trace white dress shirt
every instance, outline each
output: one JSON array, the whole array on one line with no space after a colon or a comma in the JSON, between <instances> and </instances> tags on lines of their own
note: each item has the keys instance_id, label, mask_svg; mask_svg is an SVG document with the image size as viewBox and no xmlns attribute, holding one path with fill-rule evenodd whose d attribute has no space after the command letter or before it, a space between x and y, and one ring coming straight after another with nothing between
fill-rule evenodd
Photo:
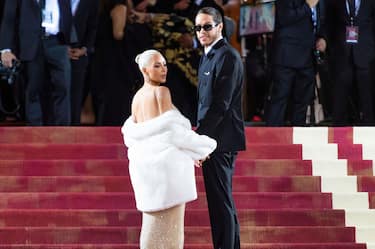
<instances>
[{"instance_id":1,"label":"white dress shirt","mask_svg":"<svg viewBox=\"0 0 375 249\"><path fill-rule=\"evenodd\" d=\"M223 36L221 36L216 40L209 46L204 48L204 52L206 56L212 48L216 43L222 39L223 39Z\"/></svg>"},{"instance_id":2,"label":"white dress shirt","mask_svg":"<svg viewBox=\"0 0 375 249\"><path fill-rule=\"evenodd\" d=\"M45 32L52 35L56 35L59 31L60 10L58 0L46 0L46 5L44 10L42 11L43 13L42 27L46 28L45 29Z\"/></svg>"}]
</instances>

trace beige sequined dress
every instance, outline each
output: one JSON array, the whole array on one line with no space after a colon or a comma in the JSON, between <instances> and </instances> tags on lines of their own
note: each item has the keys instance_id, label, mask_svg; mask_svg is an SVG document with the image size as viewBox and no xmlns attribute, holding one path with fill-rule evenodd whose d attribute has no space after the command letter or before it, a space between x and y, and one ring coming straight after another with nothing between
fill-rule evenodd
<instances>
[{"instance_id":1,"label":"beige sequined dress","mask_svg":"<svg viewBox=\"0 0 375 249\"><path fill-rule=\"evenodd\" d=\"M125 144L128 148L127 153L129 160L129 170L131 182L134 190L137 209L143 213L142 227L140 239L141 249L182 249L184 238L184 219L185 203L197 199L197 194L195 178L194 160L199 160L205 158L216 149L216 141L204 135L199 135L191 130L191 123L177 110L170 110L155 118L136 124L130 116L122 127Z\"/></svg>"},{"instance_id":2,"label":"beige sequined dress","mask_svg":"<svg viewBox=\"0 0 375 249\"><path fill-rule=\"evenodd\" d=\"M184 218L185 204L182 204L165 210L150 213L144 212L142 218L142 228L140 238L140 249L183 249L184 239Z\"/></svg>"}]
</instances>

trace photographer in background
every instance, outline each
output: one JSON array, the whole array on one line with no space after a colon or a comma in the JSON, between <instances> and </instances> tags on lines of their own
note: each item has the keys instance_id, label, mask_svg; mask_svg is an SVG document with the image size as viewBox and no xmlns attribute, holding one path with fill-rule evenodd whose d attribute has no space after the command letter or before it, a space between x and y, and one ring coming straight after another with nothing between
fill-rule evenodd
<instances>
[{"instance_id":1,"label":"photographer in background","mask_svg":"<svg viewBox=\"0 0 375 249\"><path fill-rule=\"evenodd\" d=\"M20 65L20 61L14 61L12 67L5 67L1 62L0 69L0 122L5 122L18 120L22 120L23 118L21 107L21 102L23 98L22 93L21 80L19 79ZM2 19L5 0L0 0L0 26Z\"/></svg>"},{"instance_id":2,"label":"photographer in background","mask_svg":"<svg viewBox=\"0 0 375 249\"><path fill-rule=\"evenodd\" d=\"M287 107L289 99L291 98L291 125L296 126L306 126L306 119L307 107L311 104L314 96L315 76L315 59L314 52L318 51L324 52L326 48L326 42L324 38L324 18L320 19L323 13L320 13L319 0L276 0L276 19L272 53L272 81L270 97L266 113L266 122L268 126L284 126Z\"/></svg>"},{"instance_id":3,"label":"photographer in background","mask_svg":"<svg viewBox=\"0 0 375 249\"><path fill-rule=\"evenodd\" d=\"M70 1L58 0L53 0L49 1L43 0L30 1L14 0L6 0L5 3L0 35L1 60L5 66L11 67L14 60L21 60L25 67L26 80L25 99L25 111L26 121L28 125L70 125L71 116L70 97L70 64L67 45L70 41L72 22L72 17ZM52 105L48 104L51 99Z\"/></svg>"}]
</instances>

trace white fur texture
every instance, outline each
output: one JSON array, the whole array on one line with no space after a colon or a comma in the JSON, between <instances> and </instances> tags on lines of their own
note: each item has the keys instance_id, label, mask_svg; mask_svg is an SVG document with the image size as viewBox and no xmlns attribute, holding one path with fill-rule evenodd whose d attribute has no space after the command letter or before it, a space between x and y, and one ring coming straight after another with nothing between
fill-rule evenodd
<instances>
[{"instance_id":1,"label":"white fur texture","mask_svg":"<svg viewBox=\"0 0 375 249\"><path fill-rule=\"evenodd\" d=\"M204 135L199 135L191 130L191 123L177 110L170 110L155 118L141 123L135 123L131 115L126 121L121 129L124 139L124 143L128 148L129 168L130 176L135 195L137 209L143 212L149 212L162 210L197 199L197 194L194 170L194 160L203 159L216 149L216 141Z\"/></svg>"}]
</instances>

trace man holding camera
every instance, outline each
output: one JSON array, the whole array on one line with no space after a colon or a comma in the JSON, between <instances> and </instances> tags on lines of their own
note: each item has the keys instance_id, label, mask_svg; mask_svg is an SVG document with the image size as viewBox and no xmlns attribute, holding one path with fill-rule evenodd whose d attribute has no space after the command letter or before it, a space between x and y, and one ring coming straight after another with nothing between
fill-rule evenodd
<instances>
[{"instance_id":1,"label":"man holding camera","mask_svg":"<svg viewBox=\"0 0 375 249\"><path fill-rule=\"evenodd\" d=\"M64 0L6 0L5 3L0 38L1 60L5 66L11 67L14 60L20 59L25 67L26 78L25 101L25 111L26 121L28 125L70 125L71 116L70 97L70 63L68 55L68 46L70 39L72 23L72 17L70 1Z\"/></svg>"},{"instance_id":2,"label":"man holding camera","mask_svg":"<svg viewBox=\"0 0 375 249\"><path fill-rule=\"evenodd\" d=\"M323 35L324 25L323 13L321 13L319 0L276 0L276 13L275 30L273 39L272 64L272 83L269 102L266 112L266 121L268 126L281 126L285 125L285 118L288 103L291 97L291 125L296 126L306 126L306 119L307 107L312 103L314 95L315 77L315 71L314 64L316 51L324 52L326 48L326 42Z\"/></svg>"}]
</instances>

